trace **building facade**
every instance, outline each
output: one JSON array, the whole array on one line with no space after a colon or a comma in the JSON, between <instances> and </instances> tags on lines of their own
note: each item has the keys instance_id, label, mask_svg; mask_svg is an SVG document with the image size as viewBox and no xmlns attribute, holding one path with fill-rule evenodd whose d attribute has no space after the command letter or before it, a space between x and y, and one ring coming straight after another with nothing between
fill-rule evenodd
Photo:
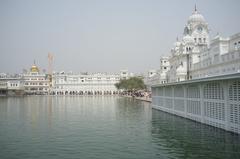
<instances>
[{"instance_id":1,"label":"building facade","mask_svg":"<svg viewBox=\"0 0 240 159\"><path fill-rule=\"evenodd\" d=\"M170 68L168 72L167 73L167 81L170 82L176 82L191 79L190 70L192 66L200 61L200 56L203 50L207 49L209 46L209 30L208 25L204 17L197 11L196 6L195 9L193 13L188 19L186 26L184 28L183 36L181 40L177 40L174 45L174 46L171 50L171 54L169 57Z\"/></svg>"},{"instance_id":2,"label":"building facade","mask_svg":"<svg viewBox=\"0 0 240 159\"><path fill-rule=\"evenodd\" d=\"M24 81L22 77L20 76L10 76L6 74L2 73L0 75L0 95L23 95L24 93Z\"/></svg>"},{"instance_id":3,"label":"building facade","mask_svg":"<svg viewBox=\"0 0 240 159\"><path fill-rule=\"evenodd\" d=\"M230 74L238 72L240 72L240 33L234 35L227 38L220 37L219 35L214 38L210 43L210 47L206 49L200 54L200 58L199 62L195 63L190 69L190 73L193 79L219 75Z\"/></svg>"},{"instance_id":4,"label":"building facade","mask_svg":"<svg viewBox=\"0 0 240 159\"><path fill-rule=\"evenodd\" d=\"M195 9L191 16L188 18L187 23L184 28L182 40L177 39L171 51L170 56L164 58L167 63L167 70L162 69L162 62L160 68L157 74L147 81L151 84L159 84L183 81L187 80L207 77L211 76L215 76L240 72L240 33L235 34L227 38L224 38L219 35L210 40L209 33L209 29L208 24L203 16L199 13L195 6Z\"/></svg>"},{"instance_id":5,"label":"building facade","mask_svg":"<svg viewBox=\"0 0 240 159\"><path fill-rule=\"evenodd\" d=\"M144 81L148 89L149 91L150 89L151 85L158 84L163 84L167 82L167 73L169 70L170 66L169 62L168 57L161 57L160 60L160 69L156 70L150 70L149 69L148 74L149 75L145 76Z\"/></svg>"},{"instance_id":6,"label":"building facade","mask_svg":"<svg viewBox=\"0 0 240 159\"><path fill-rule=\"evenodd\" d=\"M183 38L176 41L170 55L167 59L169 62L169 69L166 73L167 84L158 82L158 84L153 83L151 86L152 92L152 107L156 109L209 125L223 129L232 132L240 134L240 103L239 105L240 97L240 32L229 37L225 38L218 35L211 40L209 38L209 29L204 17L195 8L194 13L190 16L184 29Z\"/></svg>"},{"instance_id":7,"label":"building facade","mask_svg":"<svg viewBox=\"0 0 240 159\"><path fill-rule=\"evenodd\" d=\"M67 74L63 72L59 73L55 73L53 76L53 85L52 90L53 94L60 95L112 95L119 94L119 92L115 86L115 84L119 82L121 78L122 79L126 79L130 76L127 70L122 70L119 74L99 73L83 73L77 74L67 73Z\"/></svg>"},{"instance_id":8,"label":"building facade","mask_svg":"<svg viewBox=\"0 0 240 159\"><path fill-rule=\"evenodd\" d=\"M5 94L7 95L10 90L22 90L23 94L32 95L44 95L48 94L57 95L115 95L121 93L117 89L115 85L117 83L122 79L127 79L134 75L129 74L127 70L121 70L120 73L115 74L103 73L82 73L78 74L59 72L61 73L54 73L52 76L52 82L48 75L40 72L38 67L34 64L29 71L19 75L19 77L9 77L5 74L1 73L0 76L0 94Z\"/></svg>"},{"instance_id":9,"label":"building facade","mask_svg":"<svg viewBox=\"0 0 240 159\"><path fill-rule=\"evenodd\" d=\"M22 74L22 75L24 82L25 94L34 94L39 95L48 94L50 89L49 90L50 82L48 78L47 74L43 73L41 73L38 67L34 64L30 69L30 71Z\"/></svg>"},{"instance_id":10,"label":"building facade","mask_svg":"<svg viewBox=\"0 0 240 159\"><path fill-rule=\"evenodd\" d=\"M34 64L30 69L30 71L20 74L18 78L8 78L6 74L2 73L0 75L0 93L7 94L7 91L12 90L22 89L24 94L31 95L45 95L49 94L54 95L115 95L121 93L117 89L115 85L117 83L122 79L127 79L133 76L133 74L128 73L128 70L122 70L118 73L114 74L106 73L81 73L77 74L60 72L49 75L45 73L41 73L38 67Z\"/></svg>"}]
</instances>

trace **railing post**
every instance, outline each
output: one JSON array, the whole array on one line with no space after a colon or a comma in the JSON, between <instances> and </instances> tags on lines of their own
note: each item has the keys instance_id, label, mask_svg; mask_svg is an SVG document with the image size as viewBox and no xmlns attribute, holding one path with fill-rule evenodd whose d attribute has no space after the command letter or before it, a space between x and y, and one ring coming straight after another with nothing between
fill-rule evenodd
<instances>
[{"instance_id":1,"label":"railing post","mask_svg":"<svg viewBox=\"0 0 240 159\"><path fill-rule=\"evenodd\" d=\"M172 111L175 113L173 114L177 114L175 112L175 97L174 90L175 92L174 86L171 87L172 91Z\"/></svg>"},{"instance_id":2,"label":"railing post","mask_svg":"<svg viewBox=\"0 0 240 159\"><path fill-rule=\"evenodd\" d=\"M184 95L184 116L187 117L187 102L188 98L187 93L187 88L188 86L187 85L183 85Z\"/></svg>"},{"instance_id":3,"label":"railing post","mask_svg":"<svg viewBox=\"0 0 240 159\"><path fill-rule=\"evenodd\" d=\"M163 107L166 108L166 103L165 105L166 101L166 97L165 92L166 87L164 85L163 90Z\"/></svg>"},{"instance_id":4,"label":"railing post","mask_svg":"<svg viewBox=\"0 0 240 159\"><path fill-rule=\"evenodd\" d=\"M227 81L222 81L221 83L223 87L224 96L224 100L225 116L225 130L229 131L230 129L230 112L229 97L228 99L229 94L228 90L229 86L229 82L230 84L229 80L225 80Z\"/></svg>"},{"instance_id":5,"label":"railing post","mask_svg":"<svg viewBox=\"0 0 240 159\"><path fill-rule=\"evenodd\" d=\"M206 122L204 120L204 83L199 83L198 85L200 92L200 101L201 115L201 123L202 123Z\"/></svg>"}]
</instances>

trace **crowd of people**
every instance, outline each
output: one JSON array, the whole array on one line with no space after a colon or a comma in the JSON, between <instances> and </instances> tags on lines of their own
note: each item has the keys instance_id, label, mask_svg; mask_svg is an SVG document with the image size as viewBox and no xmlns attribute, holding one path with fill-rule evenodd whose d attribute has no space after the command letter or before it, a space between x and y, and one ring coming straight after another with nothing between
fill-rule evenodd
<instances>
[{"instance_id":1,"label":"crowd of people","mask_svg":"<svg viewBox=\"0 0 240 159\"><path fill-rule=\"evenodd\" d=\"M151 98L151 92L150 91L142 90L137 90L135 91L123 91L121 94L121 95L126 96L136 97L140 97Z\"/></svg>"}]
</instances>

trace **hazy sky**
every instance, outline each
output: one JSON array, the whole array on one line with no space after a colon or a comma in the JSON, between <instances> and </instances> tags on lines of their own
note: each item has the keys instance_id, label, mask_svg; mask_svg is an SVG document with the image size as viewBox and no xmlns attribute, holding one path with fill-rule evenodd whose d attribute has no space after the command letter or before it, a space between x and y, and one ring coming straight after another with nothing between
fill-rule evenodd
<instances>
[{"instance_id":1,"label":"hazy sky","mask_svg":"<svg viewBox=\"0 0 240 159\"><path fill-rule=\"evenodd\" d=\"M149 69L159 67L159 56L168 54L175 41L177 36L181 37L188 18L193 13L195 2L199 12L204 16L208 23L211 30L211 37L215 36L218 32L225 37L240 32L240 0L74 0L0 0L0 72L18 73L22 72L22 68L29 69L35 59L38 66L42 69L47 69L47 55L50 51L54 56L54 70L61 71L61 70L77 72L117 72L122 69L127 69L132 72L143 72Z\"/></svg>"}]
</instances>

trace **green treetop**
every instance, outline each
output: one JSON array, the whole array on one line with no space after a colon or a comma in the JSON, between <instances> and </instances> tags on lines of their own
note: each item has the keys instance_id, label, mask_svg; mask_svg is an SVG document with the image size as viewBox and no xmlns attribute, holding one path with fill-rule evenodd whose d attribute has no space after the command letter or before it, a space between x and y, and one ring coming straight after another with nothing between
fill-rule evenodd
<instances>
[{"instance_id":1,"label":"green treetop","mask_svg":"<svg viewBox=\"0 0 240 159\"><path fill-rule=\"evenodd\" d=\"M115 85L117 89L132 90L138 90L145 89L146 87L142 79L143 78L136 77L132 77L128 79L121 79L120 82L115 84Z\"/></svg>"}]
</instances>

